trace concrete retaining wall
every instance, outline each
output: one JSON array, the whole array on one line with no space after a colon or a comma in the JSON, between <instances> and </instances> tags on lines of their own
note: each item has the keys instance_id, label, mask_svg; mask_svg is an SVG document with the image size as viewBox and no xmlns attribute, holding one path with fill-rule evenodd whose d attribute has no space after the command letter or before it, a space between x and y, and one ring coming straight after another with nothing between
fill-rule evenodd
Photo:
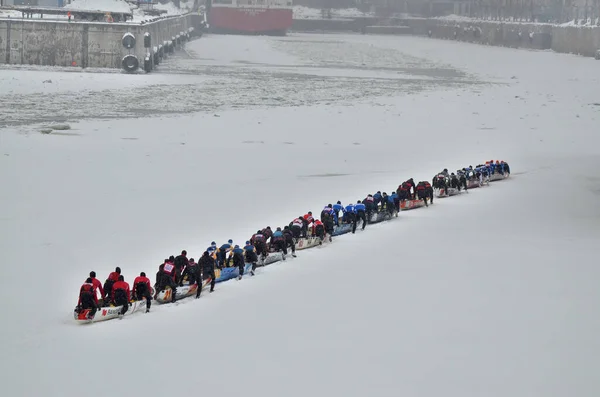
<instances>
[{"instance_id":1,"label":"concrete retaining wall","mask_svg":"<svg viewBox=\"0 0 600 397\"><path fill-rule=\"evenodd\" d=\"M479 22L468 22L454 23L442 22L435 20L428 20L418 19L416 20L405 20L405 24L412 27L415 34L427 35L433 38L447 39L498 46L503 46L517 48L546 49L550 49L552 41L552 25L505 23L498 23L481 21Z\"/></svg>"},{"instance_id":2,"label":"concrete retaining wall","mask_svg":"<svg viewBox=\"0 0 600 397\"><path fill-rule=\"evenodd\" d=\"M413 33L411 27L405 26L368 26L364 29L366 34L382 34L403 35L408 35Z\"/></svg>"},{"instance_id":3,"label":"concrete retaining wall","mask_svg":"<svg viewBox=\"0 0 600 397\"><path fill-rule=\"evenodd\" d=\"M357 30L357 20L353 19L294 19L290 30L298 32L340 32L349 32Z\"/></svg>"},{"instance_id":4,"label":"concrete retaining wall","mask_svg":"<svg viewBox=\"0 0 600 397\"><path fill-rule=\"evenodd\" d=\"M552 31L552 49L557 52L570 53L588 56L594 56L597 50L600 50L600 27L554 27Z\"/></svg>"},{"instance_id":5,"label":"concrete retaining wall","mask_svg":"<svg viewBox=\"0 0 600 397\"><path fill-rule=\"evenodd\" d=\"M410 34L426 36L434 38L463 41L489 45L546 50L551 49L557 52L578 54L586 56L594 56L600 48L600 27L564 27L548 24L516 23L487 21L457 22L436 19L416 18L357 18L353 20L330 20L326 19L312 20L294 20L293 30L302 31L334 32L345 31L360 32L374 34Z\"/></svg>"},{"instance_id":6,"label":"concrete retaining wall","mask_svg":"<svg viewBox=\"0 0 600 397\"><path fill-rule=\"evenodd\" d=\"M190 15L168 18L142 25L110 23L98 23L4 19L0 21L0 64L17 64L114 68L120 68L122 57L132 52L141 62L146 52L143 43L143 34L150 31L153 47L192 27L199 29L200 22L199 15ZM136 36L136 47L130 51L124 48L121 43L122 36L129 31Z\"/></svg>"}]
</instances>

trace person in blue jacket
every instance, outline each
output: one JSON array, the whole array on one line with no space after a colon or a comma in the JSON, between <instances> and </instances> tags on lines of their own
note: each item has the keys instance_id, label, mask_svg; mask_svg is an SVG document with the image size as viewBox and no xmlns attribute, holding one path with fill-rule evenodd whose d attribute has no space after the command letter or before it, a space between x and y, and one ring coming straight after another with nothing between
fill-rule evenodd
<instances>
[{"instance_id":1,"label":"person in blue jacket","mask_svg":"<svg viewBox=\"0 0 600 397\"><path fill-rule=\"evenodd\" d=\"M244 249L240 248L239 245L236 245L231 249L229 257L227 261L228 263L228 267L231 261L233 262L233 266L238 268L239 271L238 280L241 279L244 273L245 264Z\"/></svg>"},{"instance_id":2,"label":"person in blue jacket","mask_svg":"<svg viewBox=\"0 0 600 397\"><path fill-rule=\"evenodd\" d=\"M387 195L386 198L386 209L390 216L394 215L395 206L394 195L397 192L395 192L390 195Z\"/></svg>"},{"instance_id":3,"label":"person in blue jacket","mask_svg":"<svg viewBox=\"0 0 600 397\"><path fill-rule=\"evenodd\" d=\"M337 203L333 205L334 215L334 221L335 225L339 226L339 212L342 211L343 213L344 209L344 208L340 201L337 201Z\"/></svg>"},{"instance_id":4,"label":"person in blue jacket","mask_svg":"<svg viewBox=\"0 0 600 397\"><path fill-rule=\"evenodd\" d=\"M392 191L391 197L393 201L394 207L396 214L396 218L398 215L399 210L400 212L400 198L397 192L396 191Z\"/></svg>"},{"instance_id":5,"label":"person in blue jacket","mask_svg":"<svg viewBox=\"0 0 600 397\"><path fill-rule=\"evenodd\" d=\"M246 241L246 243L244 247L243 246L245 262L250 263L252 263L253 267L252 265L251 275L254 275L254 271L255 271L258 260L258 256L256 252L256 248L252 245L250 241Z\"/></svg>"},{"instance_id":6,"label":"person in blue jacket","mask_svg":"<svg viewBox=\"0 0 600 397\"><path fill-rule=\"evenodd\" d=\"M216 259L216 253L218 249L218 248L215 241L213 241L210 246L206 249L206 252L208 252L209 256L213 257L213 259Z\"/></svg>"},{"instance_id":7,"label":"person in blue jacket","mask_svg":"<svg viewBox=\"0 0 600 397\"><path fill-rule=\"evenodd\" d=\"M226 259L227 255L233 248L233 240L229 238L228 242L220 246L217 250L217 264L218 268L222 268L226 265L229 263L226 264Z\"/></svg>"},{"instance_id":8,"label":"person in blue jacket","mask_svg":"<svg viewBox=\"0 0 600 397\"><path fill-rule=\"evenodd\" d=\"M271 238L270 243L271 248L275 248L276 251L280 251L283 252L283 260L286 260L287 251L285 237L280 227L277 227L276 231L273 234Z\"/></svg>"},{"instance_id":9,"label":"person in blue jacket","mask_svg":"<svg viewBox=\"0 0 600 397\"><path fill-rule=\"evenodd\" d=\"M361 200L358 200L354 207L356 214L355 219L356 219L353 225L353 228L352 233L355 233L357 225L358 219L362 220L362 230L364 230L366 226L367 222L366 213L366 208L365 204L362 203Z\"/></svg>"},{"instance_id":10,"label":"person in blue jacket","mask_svg":"<svg viewBox=\"0 0 600 397\"><path fill-rule=\"evenodd\" d=\"M353 224L353 229L355 229L356 225L356 211L354 205L351 203L344 208L343 223Z\"/></svg>"},{"instance_id":11,"label":"person in blue jacket","mask_svg":"<svg viewBox=\"0 0 600 397\"><path fill-rule=\"evenodd\" d=\"M379 212L379 204L380 204L382 200L382 196L381 191L377 191L373 196L375 208L376 212Z\"/></svg>"}]
</instances>

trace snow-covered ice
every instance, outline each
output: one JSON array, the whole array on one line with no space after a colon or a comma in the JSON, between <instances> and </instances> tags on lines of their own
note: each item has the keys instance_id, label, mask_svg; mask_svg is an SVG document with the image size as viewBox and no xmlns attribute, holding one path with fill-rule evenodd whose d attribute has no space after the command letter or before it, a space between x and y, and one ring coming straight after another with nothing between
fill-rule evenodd
<instances>
[{"instance_id":1,"label":"snow-covered ice","mask_svg":"<svg viewBox=\"0 0 600 397\"><path fill-rule=\"evenodd\" d=\"M63 8L73 10L97 11L108 12L113 12L130 13L132 8L128 2L124 0L74 0Z\"/></svg>"},{"instance_id":2,"label":"snow-covered ice","mask_svg":"<svg viewBox=\"0 0 600 397\"><path fill-rule=\"evenodd\" d=\"M295 35L285 38L206 36L160 67L162 72L137 76L0 69L0 98L4 127L0 131L0 299L5 320L0 344L3 391L12 396L41 396L163 394L192 389L208 395L304 396L308 395L381 396L597 396L600 390L596 359L600 351L599 291L595 247L600 237L598 121L600 106L596 88L600 71L589 59L568 55L490 47L421 38L344 35ZM398 218L337 239L329 246L300 252L298 258L261 269L256 277L219 284L215 293L174 306L153 306L153 313L83 327L71 323L78 288L91 269L103 280L115 266L121 266L128 282L142 270L153 275L162 258L186 248L195 259L212 240L244 242L258 227L284 225L300 214L335 201L354 201L375 190L390 190L406 179L425 180L442 168L460 167L491 159L507 160L513 171L511 178L457 197L436 200L432 207L399 214ZM40 122L64 118L72 130L41 135Z\"/></svg>"},{"instance_id":3,"label":"snow-covered ice","mask_svg":"<svg viewBox=\"0 0 600 397\"><path fill-rule=\"evenodd\" d=\"M299 5L295 5L293 8L293 15L294 19L318 19L329 18L327 14L331 15L331 19L343 19L363 17L370 16L374 16L374 13L370 12L364 12L356 8L347 8L317 9ZM323 9L327 13L323 14Z\"/></svg>"}]
</instances>

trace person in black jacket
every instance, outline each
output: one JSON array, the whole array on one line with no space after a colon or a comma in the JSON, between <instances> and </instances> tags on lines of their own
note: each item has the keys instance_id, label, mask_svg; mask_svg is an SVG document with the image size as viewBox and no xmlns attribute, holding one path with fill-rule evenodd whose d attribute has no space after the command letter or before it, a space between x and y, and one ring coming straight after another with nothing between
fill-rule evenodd
<instances>
[{"instance_id":1,"label":"person in black jacket","mask_svg":"<svg viewBox=\"0 0 600 397\"><path fill-rule=\"evenodd\" d=\"M234 267L237 267L239 272L238 279L242 279L244 273L245 265L245 259L244 250L237 245L236 244L231 252L231 257L233 264Z\"/></svg>"},{"instance_id":2,"label":"person in black jacket","mask_svg":"<svg viewBox=\"0 0 600 397\"><path fill-rule=\"evenodd\" d=\"M295 245L294 234L292 230L291 230L289 226L285 226L283 231L283 235L285 240L286 248L291 248L291 252L293 257L296 257L295 250Z\"/></svg>"},{"instance_id":3,"label":"person in black jacket","mask_svg":"<svg viewBox=\"0 0 600 397\"><path fill-rule=\"evenodd\" d=\"M176 278L175 282L179 284L181 281L182 273L184 269L188 264L187 251L183 250L180 255L175 258L174 263L176 271Z\"/></svg>"},{"instance_id":4,"label":"person in black jacket","mask_svg":"<svg viewBox=\"0 0 600 397\"><path fill-rule=\"evenodd\" d=\"M211 285L210 292L214 291L216 275L215 277L215 260L211 257L207 251L205 251L200 259L199 258L198 264L202 269L202 275L204 280L211 279ZM196 298L199 298L202 290L202 285L200 285L197 291Z\"/></svg>"},{"instance_id":5,"label":"person in black jacket","mask_svg":"<svg viewBox=\"0 0 600 397\"><path fill-rule=\"evenodd\" d=\"M180 286L187 275L188 284L191 285L198 283L200 288L202 283L201 280L201 272L200 265L196 264L193 257L191 258L185 268L182 274L181 279Z\"/></svg>"}]
</instances>

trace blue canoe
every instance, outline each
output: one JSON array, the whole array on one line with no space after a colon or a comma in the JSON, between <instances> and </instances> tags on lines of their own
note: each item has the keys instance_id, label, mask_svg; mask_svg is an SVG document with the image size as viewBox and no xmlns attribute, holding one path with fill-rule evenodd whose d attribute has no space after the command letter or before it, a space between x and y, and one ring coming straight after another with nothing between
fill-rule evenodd
<instances>
[{"instance_id":1,"label":"blue canoe","mask_svg":"<svg viewBox=\"0 0 600 397\"><path fill-rule=\"evenodd\" d=\"M239 267L226 267L222 269L215 269L215 274L216 278L215 282L217 283L229 280L235 278L239 276ZM248 274L252 268L252 264L246 262L244 269L244 274Z\"/></svg>"}]
</instances>

